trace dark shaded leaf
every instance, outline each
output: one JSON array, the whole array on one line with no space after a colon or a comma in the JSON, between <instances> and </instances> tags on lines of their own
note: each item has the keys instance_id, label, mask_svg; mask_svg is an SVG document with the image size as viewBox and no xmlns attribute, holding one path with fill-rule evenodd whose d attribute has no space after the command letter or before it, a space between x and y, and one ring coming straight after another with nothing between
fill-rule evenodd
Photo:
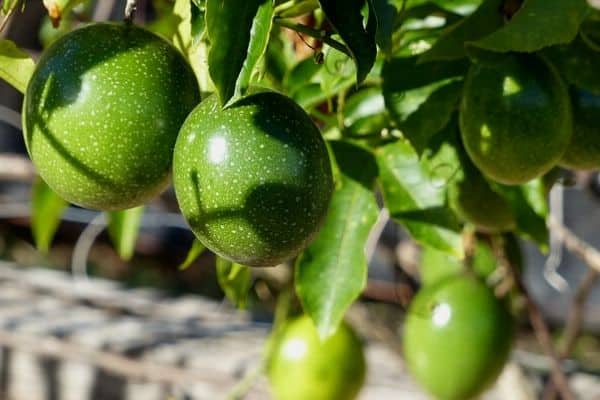
<instances>
[{"instance_id":1,"label":"dark shaded leaf","mask_svg":"<svg viewBox=\"0 0 600 400\"><path fill-rule=\"evenodd\" d=\"M493 32L501 27L504 23L504 19L502 13L500 12L502 0L488 0L483 3L474 13L447 29L433 46L430 50L421 55L418 62L427 62L439 60L450 60L462 58L467 56L464 42L475 41Z\"/></svg>"},{"instance_id":2,"label":"dark shaded leaf","mask_svg":"<svg viewBox=\"0 0 600 400\"><path fill-rule=\"evenodd\" d=\"M548 46L567 43L574 39L585 16L588 9L587 0L525 0L522 6L512 17L508 23L496 31L470 44L477 48L497 52L534 52Z\"/></svg>"},{"instance_id":3,"label":"dark shaded leaf","mask_svg":"<svg viewBox=\"0 0 600 400\"><path fill-rule=\"evenodd\" d=\"M364 26L361 10L365 4L365 0L319 0L322 8L328 19L334 27L348 47L356 65L357 73L357 82L360 83L364 80L374 65L377 51L375 41L375 33L367 30Z\"/></svg>"},{"instance_id":4,"label":"dark shaded leaf","mask_svg":"<svg viewBox=\"0 0 600 400\"><path fill-rule=\"evenodd\" d=\"M447 126L458 107L462 92L462 81L454 81L450 83L442 86L433 91L414 113L410 114L404 121L396 121L397 125L404 135L410 142L419 155L423 153L434 136Z\"/></svg>"},{"instance_id":5,"label":"dark shaded leaf","mask_svg":"<svg viewBox=\"0 0 600 400\"><path fill-rule=\"evenodd\" d=\"M509 203L515 216L517 226L516 230L518 234L526 239L535 241L542 252L548 252L549 234L546 221L548 215L547 192L543 179L536 179L520 186L508 186L497 184L493 184L493 188L505 198Z\"/></svg>"}]
</instances>

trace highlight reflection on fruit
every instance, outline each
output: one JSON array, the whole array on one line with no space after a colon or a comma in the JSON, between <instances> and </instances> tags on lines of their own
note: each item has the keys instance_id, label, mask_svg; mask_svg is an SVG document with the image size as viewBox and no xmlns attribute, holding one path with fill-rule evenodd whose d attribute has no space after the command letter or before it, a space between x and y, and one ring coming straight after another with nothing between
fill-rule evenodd
<instances>
[{"instance_id":1,"label":"highlight reflection on fruit","mask_svg":"<svg viewBox=\"0 0 600 400\"><path fill-rule=\"evenodd\" d=\"M474 397L493 383L500 373L509 354L513 332L513 322L504 302L497 299L491 289L477 279L466 276L455 276L422 289L413 300L409 308L403 331L403 349L407 367L409 371L425 389L440 399L449 400L466 400Z\"/></svg>"},{"instance_id":2,"label":"highlight reflection on fruit","mask_svg":"<svg viewBox=\"0 0 600 400\"><path fill-rule=\"evenodd\" d=\"M349 325L343 323L333 335L322 342L312 321L308 316L304 316L287 323L275 334L268 360L267 373L273 394L277 400L351 400L356 398L364 382L366 366L361 342Z\"/></svg>"},{"instance_id":3,"label":"highlight reflection on fruit","mask_svg":"<svg viewBox=\"0 0 600 400\"><path fill-rule=\"evenodd\" d=\"M571 108L567 90L558 73L546 60L538 56L528 55L511 56L503 63L491 66L476 63L472 65L466 79L460 113L461 134L467 152L475 165L487 176L501 183L513 185L524 183L547 172L559 162L571 138L572 130Z\"/></svg>"},{"instance_id":4,"label":"highlight reflection on fruit","mask_svg":"<svg viewBox=\"0 0 600 400\"><path fill-rule=\"evenodd\" d=\"M249 266L269 266L278 264L298 254L316 234L326 215L333 188L331 165L325 144L318 129L307 114L289 98L274 92L259 92L244 98L227 108L221 109L216 96L204 100L191 114L182 127L174 152L174 185L181 210L196 235L205 246L225 258Z\"/></svg>"}]
</instances>

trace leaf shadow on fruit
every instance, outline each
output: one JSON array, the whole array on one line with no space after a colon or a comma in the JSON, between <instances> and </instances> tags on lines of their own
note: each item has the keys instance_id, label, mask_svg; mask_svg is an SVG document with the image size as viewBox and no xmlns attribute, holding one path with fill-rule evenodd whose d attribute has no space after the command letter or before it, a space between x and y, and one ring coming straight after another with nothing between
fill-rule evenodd
<instances>
[{"instance_id":1,"label":"leaf shadow on fruit","mask_svg":"<svg viewBox=\"0 0 600 400\"><path fill-rule=\"evenodd\" d=\"M48 123L56 111L80 101L85 101L88 90L85 81L87 72L92 70L97 66L108 62L122 53L131 51L145 46L153 41L154 37L150 35L132 35L133 40L120 40L127 37L127 30L124 34L115 24L115 39L105 48L91 56L81 57L75 61L68 57L55 57L40 67L32 81L32 85L41 85L41 87L30 88L26 97L25 116L25 128L27 148L32 148L37 136L41 136L38 140L46 140L55 151L76 170L90 180L102 186L115 190L128 189L108 176L94 169L90 164L83 161L74 146L63 141L59 132L53 132ZM69 45L65 45L66 51L78 52L79 47L89 43L82 40L72 40ZM181 96L175 93L171 97ZM141 173L134 169L132 173ZM100 24L104 27L111 24ZM85 114L80 117L85 119ZM93 27L85 29L96 29Z\"/></svg>"},{"instance_id":2,"label":"leaf shadow on fruit","mask_svg":"<svg viewBox=\"0 0 600 400\"><path fill-rule=\"evenodd\" d=\"M194 187L196 206L199 213L188 217L192 225L196 227L202 235L212 242L220 242L213 235L208 225L216 221L222 221L240 219L246 221L253 231L258 235L274 265L281 262L297 249L303 248L316 235L316 229L312 232L305 232L306 218L314 220L314 226L318 225L324 217L319 214L319 210L315 210L310 196L298 186L278 183L266 183L258 185L248 192L243 205L238 208L219 208L207 210L202 201L202 195L197 171L192 171L190 177ZM247 260L234 260L246 265L254 265L251 259ZM300 209L306 212L293 212Z\"/></svg>"},{"instance_id":3,"label":"leaf shadow on fruit","mask_svg":"<svg viewBox=\"0 0 600 400\"><path fill-rule=\"evenodd\" d=\"M80 56L75 60L73 56L53 57L45 63L41 64L34 77L34 84L41 82L44 87L34 91L42 93L42 98L36 113L44 113L49 118L56 109L72 104L80 100L86 88L82 77L86 78L86 73L99 65L106 64L123 53L131 52L144 47L156 40L153 34L142 35L138 34L128 34L129 30L123 31L118 25L104 24L83 28L88 30L97 29L99 43L89 43L91 34L83 35L74 39L66 37L59 39L63 44L61 49L66 54L72 53ZM104 30L114 28L113 37L108 44L101 41L107 41L108 33ZM94 52L83 50L87 46L94 46L99 49ZM69 39L68 43L63 39ZM54 46L60 46L58 42ZM73 34L77 36L77 31Z\"/></svg>"},{"instance_id":4,"label":"leaf shadow on fruit","mask_svg":"<svg viewBox=\"0 0 600 400\"><path fill-rule=\"evenodd\" d=\"M65 160L76 170L89 179L100 185L113 189L126 189L123 188L111 178L95 170L75 156L51 131L46 124L41 118L37 117L32 121L35 126L27 130L27 142L30 149L34 140L32 134L35 131L39 131L59 155Z\"/></svg>"}]
</instances>

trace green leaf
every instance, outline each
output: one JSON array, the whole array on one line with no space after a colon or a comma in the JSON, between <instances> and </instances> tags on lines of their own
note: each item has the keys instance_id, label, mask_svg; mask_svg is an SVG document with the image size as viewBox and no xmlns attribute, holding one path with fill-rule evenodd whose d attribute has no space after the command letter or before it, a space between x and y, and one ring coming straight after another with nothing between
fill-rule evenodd
<instances>
[{"instance_id":1,"label":"green leaf","mask_svg":"<svg viewBox=\"0 0 600 400\"><path fill-rule=\"evenodd\" d=\"M374 182L377 175L377 167L371 153L357 146L344 142L330 142L340 171L337 177L336 187L327 218L319 234L309 247L300 255L295 268L295 280L296 290L305 311L314 321L322 338L326 338L335 332L349 306L356 300L365 287L367 274L367 261L365 255L365 244L371 229L378 216L378 208L373 191Z\"/></svg>"},{"instance_id":2,"label":"green leaf","mask_svg":"<svg viewBox=\"0 0 600 400\"><path fill-rule=\"evenodd\" d=\"M407 90L419 88L425 85L445 80L452 78L461 77L465 74L469 66L469 62L465 60L426 63L418 64L418 56L412 57L403 57L395 58L384 64L382 71L383 85L384 95L396 93L401 94Z\"/></svg>"},{"instance_id":3,"label":"green leaf","mask_svg":"<svg viewBox=\"0 0 600 400\"><path fill-rule=\"evenodd\" d=\"M32 214L31 227L34 240L38 249L46 254L49 249L50 245L60 223L60 220L65 208L67 207L67 203L53 191L47 185L41 178L37 178L32 187Z\"/></svg>"},{"instance_id":4,"label":"green leaf","mask_svg":"<svg viewBox=\"0 0 600 400\"><path fill-rule=\"evenodd\" d=\"M210 46L208 57L209 72L218 91L219 97L222 105L226 105L245 93L249 86L253 71L266 49L272 24L273 10L273 0L207 0L206 13L206 23Z\"/></svg>"},{"instance_id":5,"label":"green leaf","mask_svg":"<svg viewBox=\"0 0 600 400\"><path fill-rule=\"evenodd\" d=\"M587 0L525 0L522 6L512 17L508 23L496 31L470 44L477 48L495 52L534 52L548 46L567 43L574 39L585 16L588 9Z\"/></svg>"},{"instance_id":6,"label":"green leaf","mask_svg":"<svg viewBox=\"0 0 600 400\"><path fill-rule=\"evenodd\" d=\"M248 300L248 296L252 283L252 277L250 268L221 258L217 257L216 267L218 282L226 297L238 308L246 308Z\"/></svg>"},{"instance_id":7,"label":"green leaf","mask_svg":"<svg viewBox=\"0 0 600 400\"><path fill-rule=\"evenodd\" d=\"M6 15L17 7L21 1L22 0L4 0L4 2L2 2L2 6L1 11L3 15Z\"/></svg>"},{"instance_id":8,"label":"green leaf","mask_svg":"<svg viewBox=\"0 0 600 400\"><path fill-rule=\"evenodd\" d=\"M301 88L311 81L320 70L321 66L315 62L313 58L306 58L295 65L287 74L284 79L284 86L289 94Z\"/></svg>"},{"instance_id":9,"label":"green leaf","mask_svg":"<svg viewBox=\"0 0 600 400\"><path fill-rule=\"evenodd\" d=\"M117 252L122 259L126 260L130 260L134 253L136 243L144 210L144 206L141 206L120 211L107 212L108 220L108 232Z\"/></svg>"},{"instance_id":10,"label":"green leaf","mask_svg":"<svg viewBox=\"0 0 600 400\"><path fill-rule=\"evenodd\" d=\"M353 72L355 68L352 62L347 56L335 49L328 47L325 50L324 66L311 67L309 63L315 63L311 60L300 63L288 77L288 85L294 85L295 89L291 93L292 98L305 109L309 109L319 105L325 101L332 98L342 91L351 87L354 83ZM303 83L303 76L306 80Z\"/></svg>"},{"instance_id":11,"label":"green leaf","mask_svg":"<svg viewBox=\"0 0 600 400\"><path fill-rule=\"evenodd\" d=\"M546 221L548 215L547 192L543 179L539 178L520 186L509 186L492 183L493 189L505 197L509 203L515 216L517 227L516 229L517 233L526 239L535 241L543 252L548 252L549 234Z\"/></svg>"},{"instance_id":12,"label":"green leaf","mask_svg":"<svg viewBox=\"0 0 600 400\"><path fill-rule=\"evenodd\" d=\"M391 57L392 53L392 36L395 26L395 21L402 3L398 0L368 0L372 12L374 13L376 21L376 27L375 40L377 44L386 57Z\"/></svg>"},{"instance_id":13,"label":"green leaf","mask_svg":"<svg viewBox=\"0 0 600 400\"><path fill-rule=\"evenodd\" d=\"M206 248L199 240L195 239L194 240L191 247L183 263L179 266L178 270L184 270L188 268L206 249Z\"/></svg>"},{"instance_id":14,"label":"green leaf","mask_svg":"<svg viewBox=\"0 0 600 400\"><path fill-rule=\"evenodd\" d=\"M6 81L19 91L24 94L26 90L29 80L33 73L35 66L33 59L25 52L17 47L12 41L0 39L0 78Z\"/></svg>"},{"instance_id":15,"label":"green leaf","mask_svg":"<svg viewBox=\"0 0 600 400\"><path fill-rule=\"evenodd\" d=\"M423 245L427 245L461 258L463 257L463 250L459 224L455 216L446 205L446 189L449 181L456 174L460 167L455 147L447 142L441 144L437 150L420 159L413 147L405 140L400 140L378 149L376 154L380 173L380 181L385 203L393 218L404 225L415 240Z\"/></svg>"},{"instance_id":16,"label":"green leaf","mask_svg":"<svg viewBox=\"0 0 600 400\"><path fill-rule=\"evenodd\" d=\"M404 135L410 142L419 155L422 155L425 150L434 136L447 126L458 106L462 92L462 81L454 81L442 86L433 91L414 113L410 114L404 121L396 121L397 125Z\"/></svg>"},{"instance_id":17,"label":"green leaf","mask_svg":"<svg viewBox=\"0 0 600 400\"><path fill-rule=\"evenodd\" d=\"M395 58L385 64L382 73L383 82L382 86L386 107L397 127L405 134L419 154L423 152L429 141L433 136L446 126L457 104L461 91L461 83L457 82L467 71L469 64L468 60L442 61L418 64L418 56Z\"/></svg>"},{"instance_id":18,"label":"green leaf","mask_svg":"<svg viewBox=\"0 0 600 400\"><path fill-rule=\"evenodd\" d=\"M343 111L343 120L347 133L354 135L361 135L379 132L388 125L388 116L386 110L383 96L379 87L371 87L359 91L348 98Z\"/></svg>"},{"instance_id":19,"label":"green leaf","mask_svg":"<svg viewBox=\"0 0 600 400\"><path fill-rule=\"evenodd\" d=\"M348 47L356 65L357 73L357 82L360 83L365 79L374 65L377 51L375 40L375 33L367 30L364 26L363 21L362 8L365 4L365 0L319 0L322 8L326 16Z\"/></svg>"},{"instance_id":20,"label":"green leaf","mask_svg":"<svg viewBox=\"0 0 600 400\"><path fill-rule=\"evenodd\" d=\"M551 60L558 69L567 82L579 88L590 92L600 96L600 80L597 75L600 70L600 51L594 51L583 39L579 36L567 46L558 46L548 49L545 53Z\"/></svg>"},{"instance_id":21,"label":"green leaf","mask_svg":"<svg viewBox=\"0 0 600 400\"><path fill-rule=\"evenodd\" d=\"M488 0L483 3L474 13L448 28L433 46L430 50L421 55L418 62L429 62L439 60L451 60L467 57L465 42L477 40L488 35L503 26L504 20L501 10L502 0Z\"/></svg>"}]
</instances>

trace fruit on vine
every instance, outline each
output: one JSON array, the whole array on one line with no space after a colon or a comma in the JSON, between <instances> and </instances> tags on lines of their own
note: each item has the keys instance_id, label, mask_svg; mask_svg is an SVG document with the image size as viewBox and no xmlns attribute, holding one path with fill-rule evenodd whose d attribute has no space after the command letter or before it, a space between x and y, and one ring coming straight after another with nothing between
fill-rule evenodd
<instances>
[{"instance_id":1,"label":"fruit on vine","mask_svg":"<svg viewBox=\"0 0 600 400\"><path fill-rule=\"evenodd\" d=\"M106 210L113 210L129 208L142 204L163 190L167 185L172 162L172 153L179 129L188 114L200 101L198 84L193 72L184 59L171 44L144 29L123 24L92 24L67 34L56 41L44 52L29 83L25 97L23 113L24 136L30 157L42 177L52 189L69 202L85 207Z\"/></svg>"},{"instance_id":2,"label":"fruit on vine","mask_svg":"<svg viewBox=\"0 0 600 400\"><path fill-rule=\"evenodd\" d=\"M561 165L571 169L581 170L596 169L600 167L600 96L580 89L572 88L571 93L573 112L573 137L566 151L561 160Z\"/></svg>"},{"instance_id":3,"label":"fruit on vine","mask_svg":"<svg viewBox=\"0 0 600 400\"><path fill-rule=\"evenodd\" d=\"M510 57L499 65L492 66L481 64L473 64L467 75L460 110L460 123L463 142L468 154L476 166L487 176L501 183L512 185L522 184L547 172L559 162L570 140L572 132L571 108L567 89L557 72L544 58L534 55L518 55Z\"/></svg>"},{"instance_id":4,"label":"fruit on vine","mask_svg":"<svg viewBox=\"0 0 600 400\"><path fill-rule=\"evenodd\" d=\"M320 340L317 330L309 317L304 316L287 323L280 331L275 333L269 352L267 366L267 374L274 397L278 400L351 400L356 398L364 382L366 365L361 342L349 325L343 323L333 335L323 341Z\"/></svg>"},{"instance_id":5,"label":"fruit on vine","mask_svg":"<svg viewBox=\"0 0 600 400\"><path fill-rule=\"evenodd\" d=\"M220 106L216 95L206 99L192 112L182 127L174 152L174 186L181 210L199 240L208 248L224 258L249 266L267 266L276 265L298 254L311 240L320 228L328 209L333 187L330 161L324 141L318 129L304 110L290 99L276 92L262 91L245 97L224 109Z\"/></svg>"},{"instance_id":6,"label":"fruit on vine","mask_svg":"<svg viewBox=\"0 0 600 400\"><path fill-rule=\"evenodd\" d=\"M493 189L483 176L464 154L461 158L462 173L450 182L448 186L448 197L449 205L463 221L471 223L479 230L492 233L507 231L511 230L515 228L515 218L511 207L507 200Z\"/></svg>"},{"instance_id":7,"label":"fruit on vine","mask_svg":"<svg viewBox=\"0 0 600 400\"><path fill-rule=\"evenodd\" d=\"M513 322L504 302L495 297L493 291L482 282L470 276L459 276L446 279L434 285L423 288L411 302L403 329L403 349L407 367L409 371L421 385L437 398L447 400L465 400L473 398L493 383L500 373L509 354L513 335Z\"/></svg>"}]
</instances>

